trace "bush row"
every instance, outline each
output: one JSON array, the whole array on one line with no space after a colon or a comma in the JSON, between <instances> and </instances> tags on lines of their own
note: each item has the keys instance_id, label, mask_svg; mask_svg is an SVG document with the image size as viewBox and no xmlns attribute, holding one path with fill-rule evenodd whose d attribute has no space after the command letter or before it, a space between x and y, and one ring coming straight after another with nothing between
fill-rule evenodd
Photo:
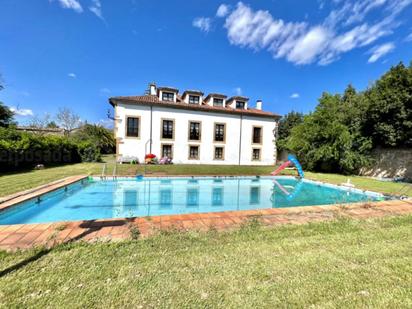
<instances>
[{"instance_id":1,"label":"bush row","mask_svg":"<svg viewBox=\"0 0 412 309\"><path fill-rule=\"evenodd\" d=\"M18 131L12 128L0 128L0 171L9 171L28 168L32 168L38 164L53 165L71 163L100 161L101 157L99 149L93 144L89 142L74 142L65 137L49 135L39 135L31 133Z\"/></svg>"}]
</instances>

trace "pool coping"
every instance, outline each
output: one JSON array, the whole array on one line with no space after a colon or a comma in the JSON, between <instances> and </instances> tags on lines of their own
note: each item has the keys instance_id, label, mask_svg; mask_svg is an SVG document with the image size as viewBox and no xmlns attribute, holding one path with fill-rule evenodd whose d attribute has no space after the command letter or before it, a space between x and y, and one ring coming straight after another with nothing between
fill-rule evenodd
<instances>
[{"instance_id":1,"label":"pool coping","mask_svg":"<svg viewBox=\"0 0 412 309\"><path fill-rule=\"evenodd\" d=\"M89 177L88 175L80 175L76 176L72 176L51 182L47 184L23 191L9 195L0 198L0 212L10 208L24 202L51 192L62 188Z\"/></svg>"},{"instance_id":2,"label":"pool coping","mask_svg":"<svg viewBox=\"0 0 412 309\"><path fill-rule=\"evenodd\" d=\"M393 200L367 203L363 202L357 203L336 205L302 206L296 207L217 212L199 213L176 215L165 215L149 217L119 218L113 218L93 220L73 221L64 221L51 223L0 225L0 250L6 250L11 251L21 249L27 249L39 246L52 247L58 244L79 241L93 242L100 241L114 241L132 239L138 237L148 237L162 230L197 231L206 231L211 229L220 230L229 230L237 227L253 219L258 220L266 225L300 224L335 219L340 216L360 219L375 218L385 216L412 214L412 200Z\"/></svg>"}]
</instances>

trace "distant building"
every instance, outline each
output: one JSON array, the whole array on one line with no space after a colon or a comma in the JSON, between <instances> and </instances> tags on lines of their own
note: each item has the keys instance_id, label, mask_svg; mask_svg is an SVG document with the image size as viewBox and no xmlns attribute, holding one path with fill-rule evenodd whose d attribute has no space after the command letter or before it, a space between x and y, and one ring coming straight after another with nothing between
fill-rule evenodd
<instances>
[{"instance_id":1,"label":"distant building","mask_svg":"<svg viewBox=\"0 0 412 309\"><path fill-rule=\"evenodd\" d=\"M254 109L250 107L248 98L241 96L235 96L228 99L226 95L216 93L212 93L205 96L203 92L196 90L186 90L179 96L179 90L171 87L158 87L151 83L147 94L142 96L131 96L113 97L108 100L114 108L115 121L116 153L119 161L126 161L130 158L135 158L144 163L145 154L154 153L158 158L167 157L172 158L174 163L191 164L270 165L276 163L275 136L279 115L262 110L262 101L258 100Z\"/></svg>"}]
</instances>

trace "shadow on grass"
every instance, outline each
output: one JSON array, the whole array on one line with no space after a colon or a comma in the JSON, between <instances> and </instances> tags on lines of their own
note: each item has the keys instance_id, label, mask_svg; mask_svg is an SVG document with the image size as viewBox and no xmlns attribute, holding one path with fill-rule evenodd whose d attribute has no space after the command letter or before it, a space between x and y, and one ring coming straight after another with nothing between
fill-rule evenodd
<instances>
[{"instance_id":1,"label":"shadow on grass","mask_svg":"<svg viewBox=\"0 0 412 309\"><path fill-rule=\"evenodd\" d=\"M68 239L68 240L57 245L51 245L49 248L45 247L41 249L31 256L18 263L0 271L0 278L1 278L30 264L40 259L48 254L53 250L66 245L73 243L82 239L88 235L92 233L97 232L104 227L115 227L127 225L134 220L132 219L124 219L120 220L113 220L100 222L93 220L85 221L78 226L85 229L85 231L75 237ZM53 236L51 237L57 237L57 234ZM55 230L59 232L61 231Z\"/></svg>"}]
</instances>

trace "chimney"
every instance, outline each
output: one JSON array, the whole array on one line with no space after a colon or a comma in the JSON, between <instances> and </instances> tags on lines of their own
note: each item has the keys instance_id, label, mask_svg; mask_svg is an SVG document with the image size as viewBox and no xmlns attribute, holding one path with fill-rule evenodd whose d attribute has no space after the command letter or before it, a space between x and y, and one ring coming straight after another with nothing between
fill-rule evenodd
<instances>
[{"instance_id":1,"label":"chimney","mask_svg":"<svg viewBox=\"0 0 412 309\"><path fill-rule=\"evenodd\" d=\"M262 100L257 100L256 103L256 109L261 110L262 110Z\"/></svg>"},{"instance_id":2,"label":"chimney","mask_svg":"<svg viewBox=\"0 0 412 309\"><path fill-rule=\"evenodd\" d=\"M156 84L154 83L150 83L149 86L150 91L150 95L157 95L157 93Z\"/></svg>"}]
</instances>

